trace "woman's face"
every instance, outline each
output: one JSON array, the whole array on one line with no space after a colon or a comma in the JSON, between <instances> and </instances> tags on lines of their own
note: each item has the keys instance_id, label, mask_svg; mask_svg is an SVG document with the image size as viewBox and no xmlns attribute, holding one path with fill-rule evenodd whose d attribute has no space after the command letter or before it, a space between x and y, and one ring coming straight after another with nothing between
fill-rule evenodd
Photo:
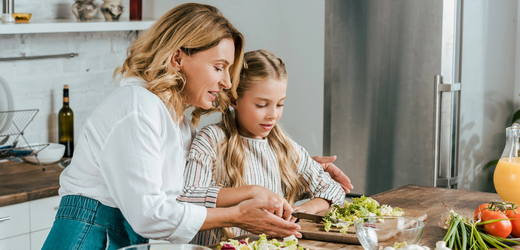
<instances>
[{"instance_id":1,"label":"woman's face","mask_svg":"<svg viewBox=\"0 0 520 250\"><path fill-rule=\"evenodd\" d=\"M219 93L222 89L229 89L231 85L229 70L230 66L234 63L234 53L235 51L233 39L226 38L221 40L217 46L207 50L199 52L191 56L189 56L180 51L179 59L180 71L186 78L185 92L187 96L187 103L205 109L211 108L215 99L215 95Z\"/></svg>"},{"instance_id":2,"label":"woman's face","mask_svg":"<svg viewBox=\"0 0 520 250\"><path fill-rule=\"evenodd\" d=\"M274 126L282 116L284 103L286 96L287 84L287 80L282 80L266 79L253 83L251 89L245 91L244 96L240 98L234 103L231 104L235 110L236 118L238 122L238 126L239 134L252 138L256 138L259 139L267 137Z\"/></svg>"}]
</instances>

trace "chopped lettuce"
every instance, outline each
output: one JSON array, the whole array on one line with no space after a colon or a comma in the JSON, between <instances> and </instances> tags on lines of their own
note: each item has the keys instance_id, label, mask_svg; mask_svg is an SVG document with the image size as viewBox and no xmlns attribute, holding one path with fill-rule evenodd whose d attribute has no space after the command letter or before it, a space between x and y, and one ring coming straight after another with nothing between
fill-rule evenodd
<instances>
[{"instance_id":1,"label":"chopped lettuce","mask_svg":"<svg viewBox=\"0 0 520 250\"><path fill-rule=\"evenodd\" d=\"M217 248L220 250L281 250L279 249L288 250L305 250L304 248L298 245L298 239L294 235L284 238L282 243L276 240L277 239L267 240L266 234L259 234L260 238L258 241L254 241L250 243L248 242L249 238L239 241L231 239L226 242L221 242Z\"/></svg>"},{"instance_id":2,"label":"chopped lettuce","mask_svg":"<svg viewBox=\"0 0 520 250\"><path fill-rule=\"evenodd\" d=\"M402 209L398 208L393 208L388 205L381 205L375 200L369 197L364 196L357 198L353 198L353 202L344 201L344 208L334 204L332 208L324 218L324 227L327 232L333 227L339 228L341 233L347 233L349 225L352 225L355 220L361 217L374 216L401 216L405 213ZM337 220L341 220L337 223L331 223Z\"/></svg>"}]
</instances>

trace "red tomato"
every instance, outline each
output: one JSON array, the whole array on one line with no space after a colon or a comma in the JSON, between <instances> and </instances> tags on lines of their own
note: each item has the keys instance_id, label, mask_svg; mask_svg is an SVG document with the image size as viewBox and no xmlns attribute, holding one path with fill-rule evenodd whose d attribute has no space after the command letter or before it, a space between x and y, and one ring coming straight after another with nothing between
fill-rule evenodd
<instances>
[{"instance_id":1,"label":"red tomato","mask_svg":"<svg viewBox=\"0 0 520 250\"><path fill-rule=\"evenodd\" d=\"M515 211L511 209L507 210L506 211L505 213L508 218L510 214L515 214ZM515 209L516 210L516 214L520 214L520 207Z\"/></svg>"},{"instance_id":2,"label":"red tomato","mask_svg":"<svg viewBox=\"0 0 520 250\"><path fill-rule=\"evenodd\" d=\"M510 221L512 225L512 230L511 235L515 238L519 238L520 236L520 208L515 209L517 213L516 212L516 215L514 210L506 210L506 216L511 219Z\"/></svg>"},{"instance_id":3,"label":"red tomato","mask_svg":"<svg viewBox=\"0 0 520 250\"><path fill-rule=\"evenodd\" d=\"M512 225L510 220L504 220L500 221L487 224L484 225L484 228L488 234L499 237L505 238L511 234L512 230ZM487 212L482 213L482 221L494 220L499 219L507 219L508 217L504 214L497 212L489 211L485 211Z\"/></svg>"},{"instance_id":4,"label":"red tomato","mask_svg":"<svg viewBox=\"0 0 520 250\"><path fill-rule=\"evenodd\" d=\"M483 203L485 204L481 204L475 211L474 216L475 220L479 220L481 216L479 215L485 211L486 211L490 210L488 209L489 203Z\"/></svg>"}]
</instances>

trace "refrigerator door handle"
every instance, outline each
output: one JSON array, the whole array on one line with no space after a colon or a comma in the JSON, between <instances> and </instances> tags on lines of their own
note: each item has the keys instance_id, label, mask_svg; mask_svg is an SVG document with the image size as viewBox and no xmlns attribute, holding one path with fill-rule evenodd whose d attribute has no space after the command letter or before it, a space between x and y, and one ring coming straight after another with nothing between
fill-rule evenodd
<instances>
[{"instance_id":1,"label":"refrigerator door handle","mask_svg":"<svg viewBox=\"0 0 520 250\"><path fill-rule=\"evenodd\" d=\"M453 121L449 120L443 121L441 117L442 109L442 92L448 92L452 95L461 90L461 83L445 84L442 83L442 77L439 75L435 75L434 78L435 103L434 122L435 126L434 149L435 147L434 156L434 178L433 183L435 187L444 187L449 188L454 185L457 184L458 180L457 176L451 176L452 174L451 168L455 167L450 164L452 156L447 149L441 148L441 145L448 145L451 143L442 142L441 134L442 127L447 128L451 127ZM457 100L457 107L459 104L460 98ZM441 159L444 159L443 164L441 164ZM451 97L446 101L452 101Z\"/></svg>"}]
</instances>

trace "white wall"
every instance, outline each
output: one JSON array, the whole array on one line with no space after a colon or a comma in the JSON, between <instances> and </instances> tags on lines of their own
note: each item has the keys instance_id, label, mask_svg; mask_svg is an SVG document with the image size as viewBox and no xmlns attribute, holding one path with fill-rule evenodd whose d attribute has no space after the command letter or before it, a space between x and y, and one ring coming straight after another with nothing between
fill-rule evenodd
<instances>
[{"instance_id":1,"label":"white wall","mask_svg":"<svg viewBox=\"0 0 520 250\"><path fill-rule=\"evenodd\" d=\"M510 125L513 112L513 99L517 99L520 92L519 72L520 59L517 36L518 22L518 6L515 0L502 1L484 0L464 1L464 20L461 86L460 149L459 174L461 181L459 188L469 190L494 191L493 180L493 172L494 168L484 169L484 165L491 160L498 159L505 146L505 128Z\"/></svg>"},{"instance_id":2,"label":"white wall","mask_svg":"<svg viewBox=\"0 0 520 250\"><path fill-rule=\"evenodd\" d=\"M218 8L246 38L246 51L258 49L266 49L271 51L277 56L283 59L287 65L289 77L289 82L283 117L280 122L293 139L308 150L311 155L322 155L323 141L324 49L324 22L325 6L324 1L304 0L287 0L283 1L271 0L258 1L254 0L241 1L229 0L213 1L208 0L195 2L209 4ZM150 0L148 8L154 12L143 13L143 16L152 16L156 18L177 5L191 1ZM212 115L201 120L200 126L210 123L214 123L220 120L220 115Z\"/></svg>"},{"instance_id":3,"label":"white wall","mask_svg":"<svg viewBox=\"0 0 520 250\"><path fill-rule=\"evenodd\" d=\"M56 116L62 104L61 98L63 84L69 84L71 93L70 104L75 114L75 133L77 138L84 121L93 109L115 86L111 81L111 75L116 66L122 64L127 49L136 34L129 32L92 32L90 33L64 33L9 35L0 35L0 57L4 57L67 53L74 52L79 53L79 57L70 59L50 59L26 61L0 62L0 75L9 82L15 94L15 102L17 109L39 108L40 112L26 130L26 136L30 142L43 141L57 142ZM218 7L223 13L246 37L246 50L267 49L287 62L290 81L284 115L281 122L292 137L312 154L317 155L322 153L323 101L324 1L273 1L234 1L200 1ZM15 0L15 11L24 12L33 12L33 19L66 18L74 18L70 10L73 1L67 0ZM168 10L187 1L153 0L144 0L144 8L143 17L159 17ZM218 121L221 116L216 115L202 120L201 125ZM128 0L123 0L126 8L122 18L128 17ZM95 0L96 5L100 5L103 1Z\"/></svg>"},{"instance_id":4,"label":"white wall","mask_svg":"<svg viewBox=\"0 0 520 250\"><path fill-rule=\"evenodd\" d=\"M62 90L64 84L69 84L70 90L70 104L75 116L75 138L79 138L79 133L86 118L100 101L112 90L117 86L111 80L114 69L124 61L127 48L135 37L135 32L120 32L56 33L0 35L0 57L31 56L70 53L78 53L79 57L67 59L56 59L24 60L0 62L0 75L7 80L13 91L16 110L27 109L39 109L39 113L25 131L25 136L29 142L57 142L57 114L62 106ZM31 20L44 19L67 18L75 18L71 11L72 0L51 0L47 1L33 0L17 0L15 4L15 11L33 13ZM128 0L124 0L126 11L122 18L128 17ZM96 18L103 19L99 11ZM103 2L95 1L98 6Z\"/></svg>"}]
</instances>

